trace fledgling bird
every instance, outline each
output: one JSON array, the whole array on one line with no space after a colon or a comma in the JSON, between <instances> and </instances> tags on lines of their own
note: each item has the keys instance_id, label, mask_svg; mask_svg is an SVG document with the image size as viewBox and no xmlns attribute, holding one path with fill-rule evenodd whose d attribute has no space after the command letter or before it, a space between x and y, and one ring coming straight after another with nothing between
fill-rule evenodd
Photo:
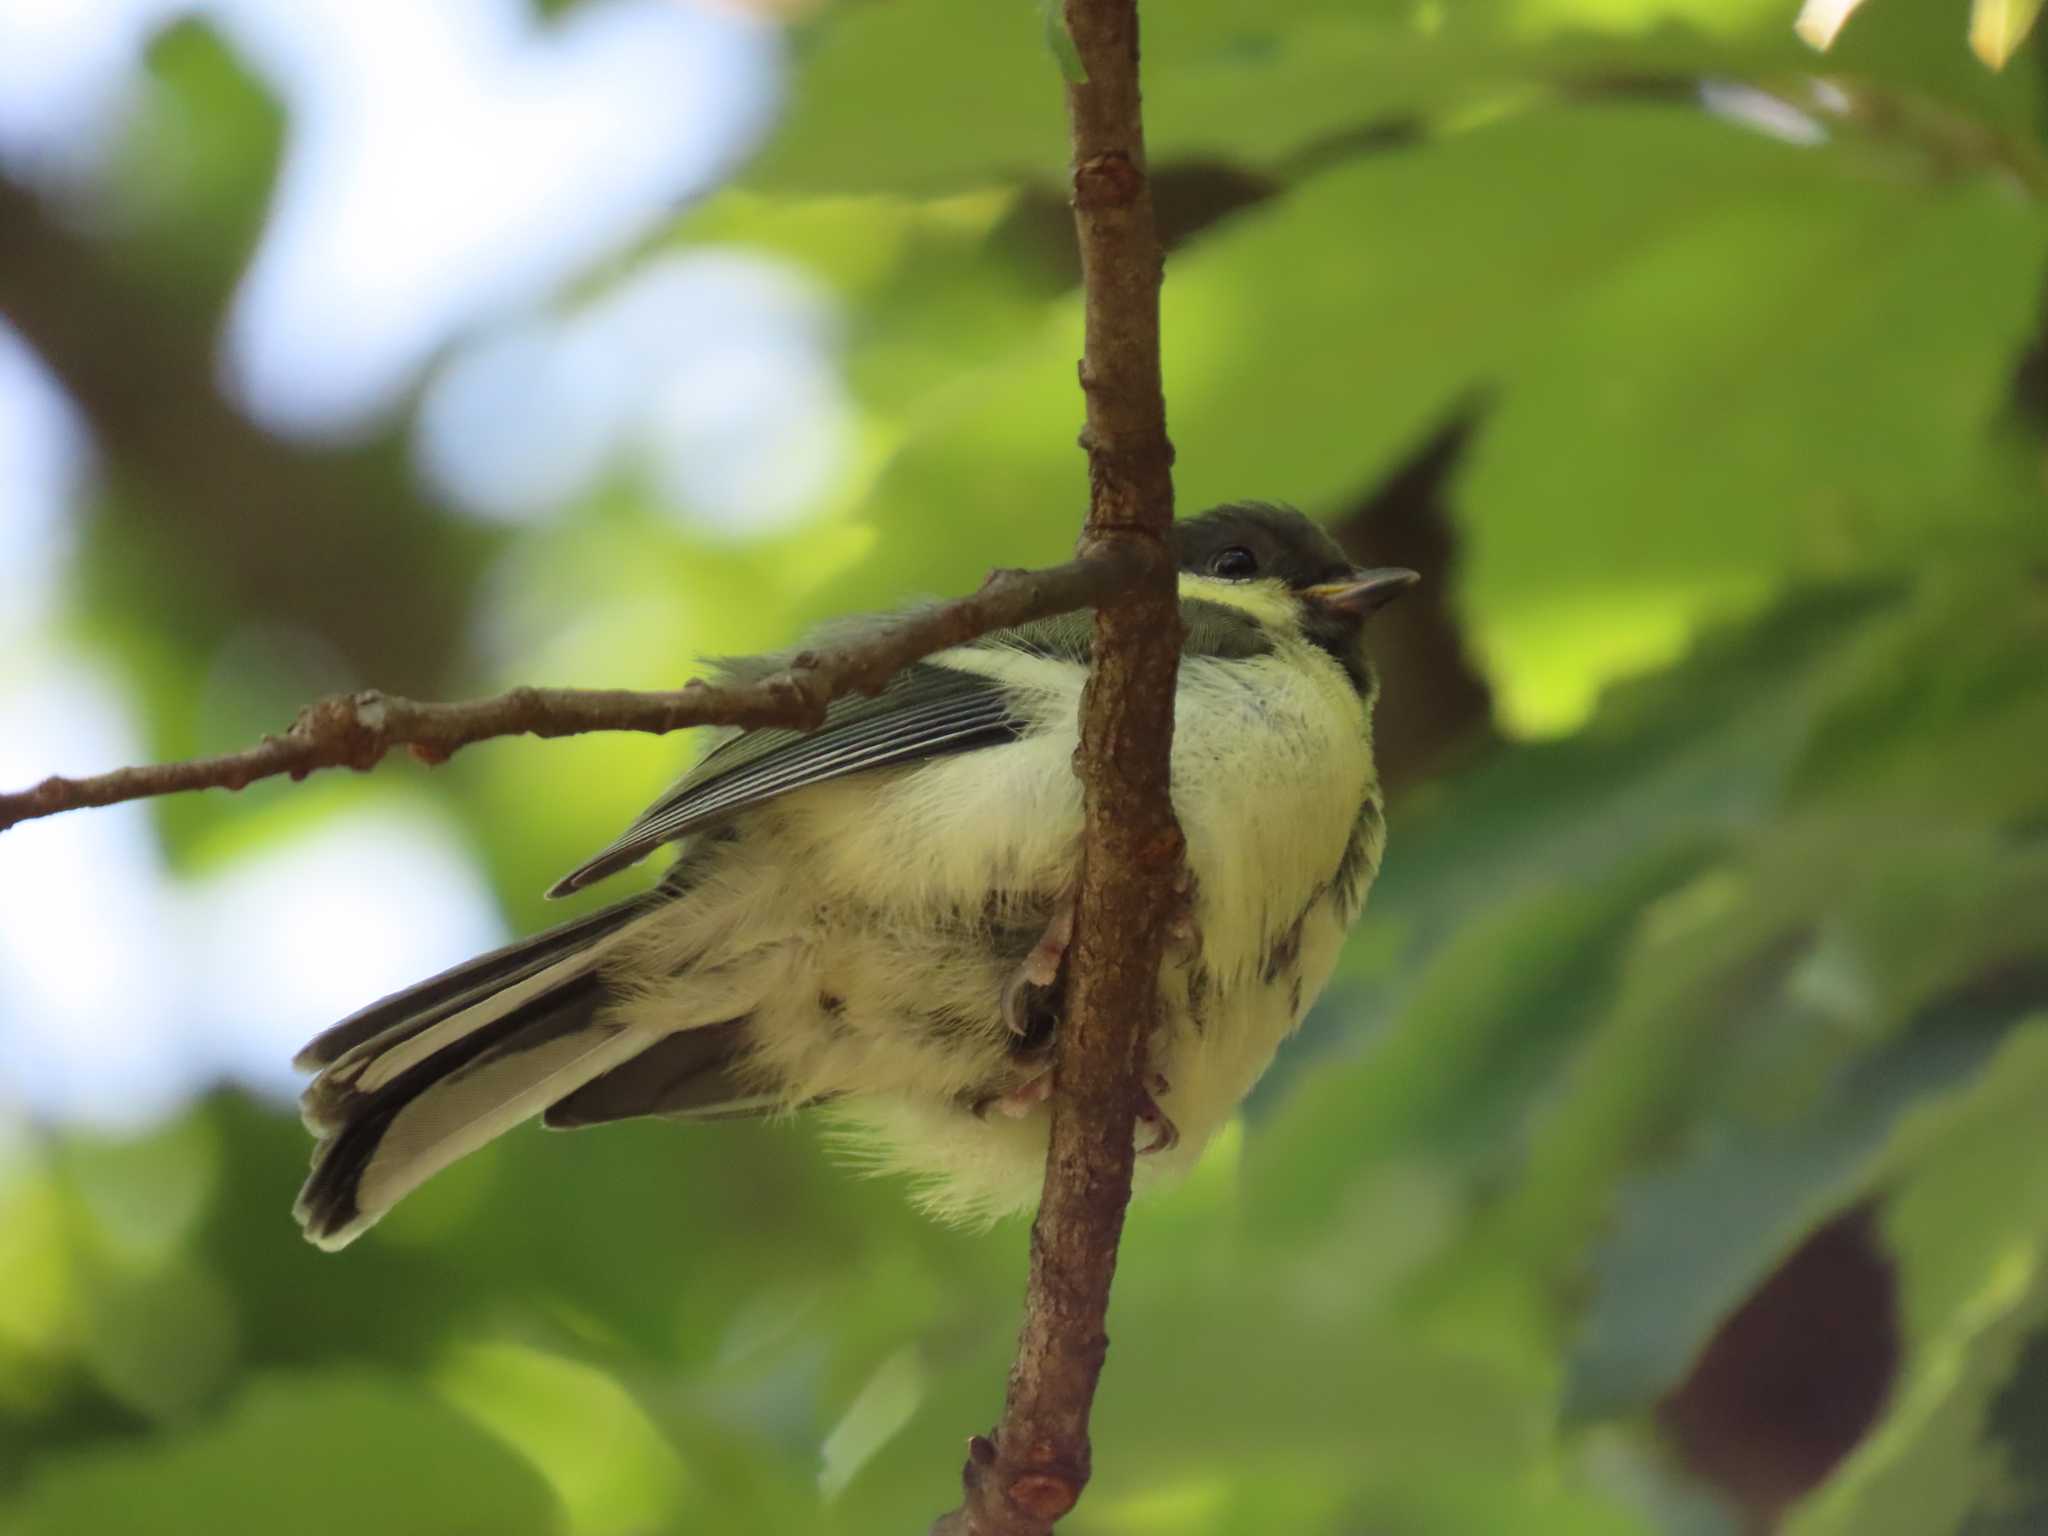
<instances>
[{"instance_id":1,"label":"fledgling bird","mask_svg":"<svg viewBox=\"0 0 2048 1536\"><path fill-rule=\"evenodd\" d=\"M951 1219L986 1219L1031 1205L1043 1181L1050 1072L1082 824L1080 785L1071 768L1093 616L1080 612L991 633L904 669L878 696L837 699L819 730L730 733L609 847L554 887L566 895L677 842L677 860L653 889L475 959L367 1007L315 1038L296 1060L313 1073L301 1110L319 1144L295 1213L312 1242L345 1246L434 1172L532 1116L561 1129L649 1115L704 1121L824 1107L874 1167L913 1174L922 1204ZM1417 578L1405 569L1356 570L1329 536L1296 510L1244 502L1175 524L1184 639L1170 783L1187 844L1186 912L1162 969L1160 1023L1148 1046L1142 1177L1183 1171L1248 1092L1323 987L1377 870L1384 831L1369 730L1376 683L1362 646L1366 616ZM767 676L785 656L725 662L729 678Z\"/></svg>"}]
</instances>

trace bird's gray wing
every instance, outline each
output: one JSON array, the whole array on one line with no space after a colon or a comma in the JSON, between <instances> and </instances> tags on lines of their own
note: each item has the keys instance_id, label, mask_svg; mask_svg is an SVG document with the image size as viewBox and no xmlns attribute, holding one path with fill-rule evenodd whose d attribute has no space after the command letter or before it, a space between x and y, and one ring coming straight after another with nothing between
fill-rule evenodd
<instances>
[{"instance_id":1,"label":"bird's gray wing","mask_svg":"<svg viewBox=\"0 0 2048 1536\"><path fill-rule=\"evenodd\" d=\"M865 770L969 751L1014 740L1025 727L1002 686L979 674L926 661L899 671L877 697L847 696L832 701L822 725L811 733L773 727L734 735L717 746L608 847L553 886L550 897L570 894L637 862L659 846L705 828L774 796ZM971 644L1081 665L1089 664L1093 613L1082 610L992 633ZM1271 640L1247 615L1214 603L1188 599L1181 604L1188 655L1244 657L1270 650ZM776 658L759 658L730 668L740 677L775 670Z\"/></svg>"},{"instance_id":2,"label":"bird's gray wing","mask_svg":"<svg viewBox=\"0 0 2048 1536\"><path fill-rule=\"evenodd\" d=\"M1014 740L1024 726L1001 687L984 676L941 665L918 663L898 673L877 697L845 696L830 704L823 725L811 732L769 727L734 736L716 747L609 846L555 885L549 896L567 895L634 863L660 845L695 832L776 795L866 770L963 752Z\"/></svg>"}]
</instances>

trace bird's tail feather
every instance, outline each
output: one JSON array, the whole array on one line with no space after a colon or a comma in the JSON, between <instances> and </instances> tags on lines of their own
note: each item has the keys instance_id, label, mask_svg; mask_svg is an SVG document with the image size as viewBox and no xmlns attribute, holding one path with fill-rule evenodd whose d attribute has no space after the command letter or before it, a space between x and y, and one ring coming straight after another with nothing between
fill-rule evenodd
<instances>
[{"instance_id":1,"label":"bird's tail feather","mask_svg":"<svg viewBox=\"0 0 2048 1536\"><path fill-rule=\"evenodd\" d=\"M294 1212L310 1239L328 1249L344 1246L433 1173L527 1118L533 1117L652 1044L649 1035L601 1017L608 991L600 967L611 937L648 908L642 898L601 911L466 963L361 1011L317 1038L297 1058L319 1072L302 1097L302 1115L320 1140Z\"/></svg>"},{"instance_id":2,"label":"bird's tail feather","mask_svg":"<svg viewBox=\"0 0 2048 1536\"><path fill-rule=\"evenodd\" d=\"M406 1025L422 1027L493 993L522 976L611 935L652 905L645 896L604 908L471 959L364 1008L321 1033L298 1053L293 1064L303 1071L318 1071L332 1066L353 1049Z\"/></svg>"}]
</instances>

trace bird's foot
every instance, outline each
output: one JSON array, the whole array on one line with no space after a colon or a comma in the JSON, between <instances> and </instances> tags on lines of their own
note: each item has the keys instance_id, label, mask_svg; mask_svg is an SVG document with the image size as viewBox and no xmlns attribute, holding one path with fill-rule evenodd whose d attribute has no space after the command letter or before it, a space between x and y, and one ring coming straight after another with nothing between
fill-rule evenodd
<instances>
[{"instance_id":1,"label":"bird's foot","mask_svg":"<svg viewBox=\"0 0 2048 1536\"><path fill-rule=\"evenodd\" d=\"M1139 1157L1170 1151L1180 1139L1177 1127L1161 1108L1158 1099L1169 1091L1171 1085L1163 1074L1148 1071L1141 1080L1139 1105L1137 1115L1138 1121L1152 1129L1152 1141L1138 1149Z\"/></svg>"},{"instance_id":2,"label":"bird's foot","mask_svg":"<svg viewBox=\"0 0 2048 1536\"><path fill-rule=\"evenodd\" d=\"M1167 950L1170 958L1185 962L1197 958L1201 949L1200 936L1195 919L1197 883L1193 873L1184 863L1177 872L1172 889L1167 932Z\"/></svg>"},{"instance_id":3,"label":"bird's foot","mask_svg":"<svg viewBox=\"0 0 2048 1536\"><path fill-rule=\"evenodd\" d=\"M1157 1101L1170 1090L1170 1084L1163 1074L1149 1073L1141 1081L1137 1121L1151 1129L1151 1139L1137 1151L1141 1157L1173 1150L1180 1138L1178 1128ZM972 1108L977 1117L985 1120L992 1110L1012 1119L1023 1119L1049 1100L1052 1090L1052 1073L1049 1068L1002 1094L989 1094L975 1101Z\"/></svg>"},{"instance_id":4,"label":"bird's foot","mask_svg":"<svg viewBox=\"0 0 2048 1536\"><path fill-rule=\"evenodd\" d=\"M1071 897L1060 900L1043 934L1002 988L1001 1013L1010 1032L1020 1039L1030 1039L1043 1032L1039 1004L1045 993L1057 983L1073 933L1074 903Z\"/></svg>"},{"instance_id":5,"label":"bird's foot","mask_svg":"<svg viewBox=\"0 0 2048 1536\"><path fill-rule=\"evenodd\" d=\"M1008 1118L1019 1119L1026 1117L1049 1099L1052 1089L1052 1071L1049 1068L1003 1094L990 1094L976 1101L972 1107L978 1118L986 1119L992 1109Z\"/></svg>"}]
</instances>

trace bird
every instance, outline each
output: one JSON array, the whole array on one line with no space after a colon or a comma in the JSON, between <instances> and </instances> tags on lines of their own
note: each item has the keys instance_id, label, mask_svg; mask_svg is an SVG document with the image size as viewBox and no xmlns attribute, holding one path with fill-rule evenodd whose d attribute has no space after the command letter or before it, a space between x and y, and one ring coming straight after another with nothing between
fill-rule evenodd
<instances>
[{"instance_id":1,"label":"bird","mask_svg":"<svg viewBox=\"0 0 2048 1536\"><path fill-rule=\"evenodd\" d=\"M728 731L613 843L557 883L550 896L572 894L676 843L674 862L650 888L447 970L346 1017L300 1051L301 1117L318 1143L294 1215L318 1247L343 1248L435 1172L531 1118L560 1130L648 1116L699 1122L815 1110L862 1168L907 1175L914 1200L942 1220L983 1224L1031 1207L1041 1188L1083 816L1073 758L1093 627L1084 610L987 633L900 670L877 694L833 700L819 729ZM1291 506L1236 501L1172 525L1184 642L1176 687L1170 794L1185 836L1185 869L1144 1066L1139 1185L1177 1178L1233 1113L1326 984L1381 862L1385 823L1370 739L1377 680L1364 645L1368 615L1420 578L1405 568L1356 568L1330 534ZM727 681L754 681L787 666L795 651L717 662Z\"/></svg>"}]
</instances>

